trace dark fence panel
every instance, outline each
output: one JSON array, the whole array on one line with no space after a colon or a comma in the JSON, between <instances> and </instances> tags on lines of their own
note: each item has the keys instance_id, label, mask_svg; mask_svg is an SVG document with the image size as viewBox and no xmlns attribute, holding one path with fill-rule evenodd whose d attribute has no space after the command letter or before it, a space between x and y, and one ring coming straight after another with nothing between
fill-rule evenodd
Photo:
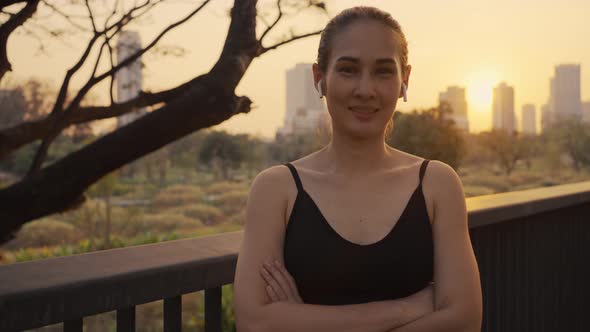
<instances>
[{"instance_id":1,"label":"dark fence panel","mask_svg":"<svg viewBox=\"0 0 590 332\"><path fill-rule=\"evenodd\" d=\"M590 331L589 306L590 258L590 203L586 203L485 226L472 228L470 232L481 275L484 304L483 331Z\"/></svg>"},{"instance_id":2,"label":"dark fence panel","mask_svg":"<svg viewBox=\"0 0 590 332\"><path fill-rule=\"evenodd\" d=\"M566 185L471 198L467 199L470 233L481 276L484 306L483 332L524 331L590 331L590 268L590 182ZM133 331L135 327L135 306L164 298L165 331L179 331L181 324L181 295L205 290L206 318L206 331L221 331L221 286L232 283L239 249L242 239L242 231L211 236L118 249L44 260L0 266L0 331L16 331L64 322L64 331L82 331L83 317L116 310L118 331Z\"/></svg>"}]
</instances>

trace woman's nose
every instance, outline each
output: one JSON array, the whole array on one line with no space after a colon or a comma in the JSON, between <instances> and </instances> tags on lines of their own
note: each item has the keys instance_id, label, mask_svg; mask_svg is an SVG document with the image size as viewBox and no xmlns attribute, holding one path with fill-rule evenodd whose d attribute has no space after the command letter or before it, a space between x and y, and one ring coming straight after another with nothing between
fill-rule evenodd
<instances>
[{"instance_id":1,"label":"woman's nose","mask_svg":"<svg viewBox=\"0 0 590 332\"><path fill-rule=\"evenodd\" d=\"M364 74L359 77L355 91L355 96L362 98L370 98L375 97L375 85L371 76L367 74Z\"/></svg>"}]
</instances>

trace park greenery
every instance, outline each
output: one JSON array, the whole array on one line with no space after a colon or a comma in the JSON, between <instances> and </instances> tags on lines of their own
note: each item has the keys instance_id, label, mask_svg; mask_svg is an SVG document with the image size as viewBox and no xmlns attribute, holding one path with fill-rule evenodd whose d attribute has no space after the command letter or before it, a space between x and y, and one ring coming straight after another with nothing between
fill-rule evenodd
<instances>
[{"instance_id":1,"label":"park greenery","mask_svg":"<svg viewBox=\"0 0 590 332\"><path fill-rule=\"evenodd\" d=\"M197 236L241 229L244 222L244 209L249 186L256 174L265 168L297 159L322 147L327 138L312 132L306 135L280 137L270 140L245 134L231 134L224 131L204 130L188 136L109 174L89 188L87 201L75 209L38 219L23 226L15 238L3 245L2 260L8 263ZM574 122L565 122L537 136L506 132L497 130L473 134L466 133L456 128L451 120L445 119L442 106L427 109L395 113L393 132L388 136L388 144L399 149L425 158L440 160L454 167L463 181L466 197L498 193L579 181L589 179L590 161L590 126ZM26 174L36 146L32 144L0 162L0 171L3 176L0 186L8 186ZM55 160L98 138L90 134L82 138L73 134L57 137L48 154L47 160Z\"/></svg>"}]
</instances>

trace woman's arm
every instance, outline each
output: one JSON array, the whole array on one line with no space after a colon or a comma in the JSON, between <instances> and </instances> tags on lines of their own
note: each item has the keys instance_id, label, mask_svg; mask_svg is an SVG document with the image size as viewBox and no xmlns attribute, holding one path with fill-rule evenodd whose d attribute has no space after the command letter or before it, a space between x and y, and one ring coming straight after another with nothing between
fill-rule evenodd
<instances>
[{"instance_id":1,"label":"woman's arm","mask_svg":"<svg viewBox=\"0 0 590 332\"><path fill-rule=\"evenodd\" d=\"M268 262L261 270L261 274L267 285L266 290L273 303L304 304L299 295L297 287L294 280L288 271L279 263ZM429 285L420 291L398 301L404 305L409 314L406 317L407 323L433 311L433 286ZM384 303L385 306L390 306L396 301L385 301L379 302L368 303L372 305L375 303ZM390 328L403 325L403 321L399 321L396 325L390 327ZM373 310L373 308L368 309Z\"/></svg>"},{"instance_id":2,"label":"woman's arm","mask_svg":"<svg viewBox=\"0 0 590 332\"><path fill-rule=\"evenodd\" d=\"M417 306L411 299L375 302L354 305L332 306L278 302L273 304L266 292L266 284L259 272L265 260L276 256L283 265L282 256L288 195L296 195L296 188L287 167L278 166L269 169L258 175L254 181L248 199L246 211L246 221L242 246L239 254L234 282L234 312L238 331L243 332L253 331L258 332L274 331L295 332L320 331L325 332L335 331L342 332L382 332L407 323L423 315L425 309Z\"/></svg>"},{"instance_id":3,"label":"woman's arm","mask_svg":"<svg viewBox=\"0 0 590 332\"><path fill-rule=\"evenodd\" d=\"M424 179L424 184L434 201L434 214L433 233L435 253L434 262L434 288L435 308L433 313L424 316L404 326L391 330L393 332L441 332L445 331L462 332L472 332L481 330L482 315L482 296L479 273L469 234L465 199L460 179L451 167L438 161L432 161L429 166L427 175Z\"/></svg>"}]
</instances>

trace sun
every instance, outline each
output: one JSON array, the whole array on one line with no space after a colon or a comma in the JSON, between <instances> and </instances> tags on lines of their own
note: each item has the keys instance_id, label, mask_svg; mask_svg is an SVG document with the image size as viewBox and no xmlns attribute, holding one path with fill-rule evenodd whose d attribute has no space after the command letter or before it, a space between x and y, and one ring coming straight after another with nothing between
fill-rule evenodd
<instances>
[{"instance_id":1,"label":"sun","mask_svg":"<svg viewBox=\"0 0 590 332\"><path fill-rule=\"evenodd\" d=\"M495 71L489 70L487 71L481 71L473 72L468 76L466 81L467 91L467 100L471 109L477 111L488 111L491 109L493 94L493 87L498 84L500 80L499 74Z\"/></svg>"}]
</instances>

